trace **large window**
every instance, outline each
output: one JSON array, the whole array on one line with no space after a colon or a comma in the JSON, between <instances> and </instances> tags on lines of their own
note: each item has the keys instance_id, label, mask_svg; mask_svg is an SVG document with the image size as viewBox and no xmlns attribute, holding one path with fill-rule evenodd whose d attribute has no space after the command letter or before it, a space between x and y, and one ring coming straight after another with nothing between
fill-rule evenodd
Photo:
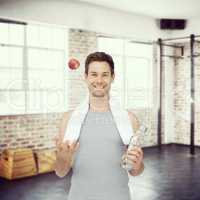
<instances>
[{"instance_id":1,"label":"large window","mask_svg":"<svg viewBox=\"0 0 200 200\"><path fill-rule=\"evenodd\" d=\"M116 78L113 84L111 92L111 96L119 103L126 108L136 109L141 108L147 108L152 107L153 89L153 82L152 78L153 72L153 62L152 64L153 56L153 49L152 45L140 43L132 42L127 40L107 38L103 37L98 37L98 48L100 51L104 51L112 55L115 63L115 68Z\"/></svg>"},{"instance_id":2,"label":"large window","mask_svg":"<svg viewBox=\"0 0 200 200\"><path fill-rule=\"evenodd\" d=\"M0 62L0 111L1 109L0 115L2 115L36 113L57 112L65 110L67 105L66 90L66 83L67 71L64 67L64 62L67 56L66 54L68 46L67 43L68 30L63 28L52 26L32 24L25 25L8 23L0 23L0 53L1 57Z\"/></svg>"}]
</instances>

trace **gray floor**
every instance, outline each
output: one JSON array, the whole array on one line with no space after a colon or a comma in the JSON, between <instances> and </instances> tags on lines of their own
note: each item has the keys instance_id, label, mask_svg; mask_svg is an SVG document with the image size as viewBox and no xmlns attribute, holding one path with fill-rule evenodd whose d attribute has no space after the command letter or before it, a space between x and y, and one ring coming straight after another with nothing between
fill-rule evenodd
<instances>
[{"instance_id":1,"label":"gray floor","mask_svg":"<svg viewBox=\"0 0 200 200\"><path fill-rule=\"evenodd\" d=\"M194 158L190 157L188 148L181 146L174 146L170 145L163 148L161 151L157 148L148 148L144 150L145 154L145 172L140 176L132 179L132 192L135 200L200 200L200 148L196 149L196 157ZM67 199L70 177L61 179L56 177L54 173L50 173L29 178L19 179L21 180L10 181L0 178L0 200L63 200Z\"/></svg>"}]
</instances>

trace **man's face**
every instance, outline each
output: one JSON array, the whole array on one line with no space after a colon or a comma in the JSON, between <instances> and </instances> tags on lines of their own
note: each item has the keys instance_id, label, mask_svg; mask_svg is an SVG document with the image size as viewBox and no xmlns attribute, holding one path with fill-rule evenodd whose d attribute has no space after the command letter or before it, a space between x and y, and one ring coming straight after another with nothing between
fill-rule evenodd
<instances>
[{"instance_id":1,"label":"man's face","mask_svg":"<svg viewBox=\"0 0 200 200\"><path fill-rule=\"evenodd\" d=\"M94 97L103 97L109 93L112 81L114 80L114 73L111 77L111 72L109 64L106 62L95 61L91 63L90 63L88 67L88 74L85 74L85 78L90 94Z\"/></svg>"}]
</instances>

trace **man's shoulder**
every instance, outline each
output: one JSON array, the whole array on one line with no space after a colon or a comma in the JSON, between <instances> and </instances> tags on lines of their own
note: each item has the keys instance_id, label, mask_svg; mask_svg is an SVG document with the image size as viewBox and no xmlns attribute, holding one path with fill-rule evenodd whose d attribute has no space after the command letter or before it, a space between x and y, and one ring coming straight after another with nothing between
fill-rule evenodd
<instances>
[{"instance_id":1,"label":"man's shoulder","mask_svg":"<svg viewBox=\"0 0 200 200\"><path fill-rule=\"evenodd\" d=\"M67 111L62 114L61 121L61 127L63 127L65 129L70 118L73 111L74 110L71 110Z\"/></svg>"},{"instance_id":2,"label":"man's shoulder","mask_svg":"<svg viewBox=\"0 0 200 200\"><path fill-rule=\"evenodd\" d=\"M71 115L74 110L71 110L64 112L62 116L63 121L64 120L67 120L68 121L71 116Z\"/></svg>"},{"instance_id":3,"label":"man's shoulder","mask_svg":"<svg viewBox=\"0 0 200 200\"><path fill-rule=\"evenodd\" d=\"M63 113L61 119L61 120L60 124L59 129L60 127L58 137L59 138L62 140L64 137L65 132L68 122L73 111L74 110L70 110L68 111Z\"/></svg>"}]
</instances>

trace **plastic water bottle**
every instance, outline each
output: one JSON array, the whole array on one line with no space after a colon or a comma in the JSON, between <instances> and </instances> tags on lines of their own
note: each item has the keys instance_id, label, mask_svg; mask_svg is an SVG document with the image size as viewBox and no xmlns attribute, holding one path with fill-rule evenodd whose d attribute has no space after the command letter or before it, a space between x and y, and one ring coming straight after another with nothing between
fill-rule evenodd
<instances>
[{"instance_id":1,"label":"plastic water bottle","mask_svg":"<svg viewBox=\"0 0 200 200\"><path fill-rule=\"evenodd\" d=\"M147 132L147 128L143 125L142 125L131 138L129 143L127 151L122 157L122 164L121 162L122 168L123 168L128 171L133 170L133 166L129 163L128 162L127 156L127 152L131 150L132 148L137 147L141 147L141 137Z\"/></svg>"}]
</instances>

